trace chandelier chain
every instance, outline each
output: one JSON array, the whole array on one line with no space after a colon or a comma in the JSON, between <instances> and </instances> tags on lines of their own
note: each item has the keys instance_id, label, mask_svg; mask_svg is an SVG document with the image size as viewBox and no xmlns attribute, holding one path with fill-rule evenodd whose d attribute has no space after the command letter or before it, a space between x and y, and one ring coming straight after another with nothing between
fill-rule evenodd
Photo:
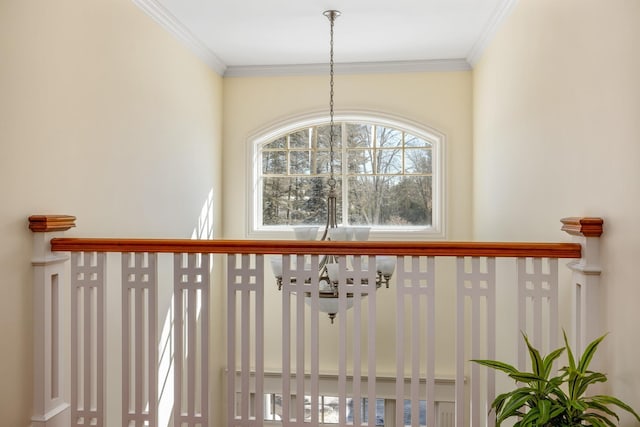
<instances>
[{"instance_id":1,"label":"chandelier chain","mask_svg":"<svg viewBox=\"0 0 640 427\"><path fill-rule=\"evenodd\" d=\"M335 11L328 11L327 15L330 21L330 140L329 138L330 160L329 164L330 172L330 180L329 185L333 188L336 184L334 172L334 163L335 159L334 146L335 134L334 111L334 23L338 13Z\"/></svg>"},{"instance_id":2,"label":"chandelier chain","mask_svg":"<svg viewBox=\"0 0 640 427\"><path fill-rule=\"evenodd\" d=\"M330 115L329 150L329 173L327 203L327 223L322 240L328 239L328 229L337 227L337 195L336 188L337 182L335 178L334 164L335 160L335 136L334 109L334 24L335 20L341 13L336 10L328 10L323 13L330 21L330 100L329 111Z\"/></svg>"}]
</instances>

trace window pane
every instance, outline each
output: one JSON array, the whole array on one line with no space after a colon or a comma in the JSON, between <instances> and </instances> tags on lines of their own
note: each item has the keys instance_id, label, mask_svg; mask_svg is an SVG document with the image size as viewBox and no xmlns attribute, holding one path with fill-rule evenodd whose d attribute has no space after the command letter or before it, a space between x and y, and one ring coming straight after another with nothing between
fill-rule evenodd
<instances>
[{"instance_id":1,"label":"window pane","mask_svg":"<svg viewBox=\"0 0 640 427\"><path fill-rule=\"evenodd\" d=\"M300 174L309 175L311 172L311 160L312 153L308 151L290 151L290 174Z\"/></svg>"},{"instance_id":2,"label":"window pane","mask_svg":"<svg viewBox=\"0 0 640 427\"><path fill-rule=\"evenodd\" d=\"M375 418L376 416L375 425L378 426L384 426L384 399L376 399L375 402L376 407L375 410ZM362 398L360 408L360 419L363 424L369 424L368 419L368 398ZM347 398L347 423L353 423L354 419L354 407L355 399Z\"/></svg>"},{"instance_id":3,"label":"window pane","mask_svg":"<svg viewBox=\"0 0 640 427\"><path fill-rule=\"evenodd\" d=\"M417 176L408 177L398 176L368 176L366 177L350 177L349 182L349 223L353 225L418 225L427 226L432 224L432 192L431 177Z\"/></svg>"},{"instance_id":4,"label":"window pane","mask_svg":"<svg viewBox=\"0 0 640 427\"><path fill-rule=\"evenodd\" d=\"M282 410L282 400L281 395L271 394L264 394L264 420L269 420L273 421L277 420L281 420Z\"/></svg>"},{"instance_id":5,"label":"window pane","mask_svg":"<svg viewBox=\"0 0 640 427\"><path fill-rule=\"evenodd\" d=\"M322 125L324 126L319 126L315 129L317 133L317 147L320 149L324 149L328 150L330 146L330 132L331 128L330 125ZM341 132L341 123L334 123L334 138L333 142L334 150L340 150L342 146L341 139L342 141Z\"/></svg>"},{"instance_id":6,"label":"window pane","mask_svg":"<svg viewBox=\"0 0 640 427\"><path fill-rule=\"evenodd\" d=\"M411 400L404 400L404 414L403 418L405 427L412 427L412 416L411 418L412 407ZM420 400L418 405L419 423L420 426L426 426L426 400Z\"/></svg>"},{"instance_id":7,"label":"window pane","mask_svg":"<svg viewBox=\"0 0 640 427\"><path fill-rule=\"evenodd\" d=\"M375 412L376 416L376 420L375 425L378 426L384 426L385 424L385 399L376 399L376 408Z\"/></svg>"},{"instance_id":8,"label":"window pane","mask_svg":"<svg viewBox=\"0 0 640 427\"><path fill-rule=\"evenodd\" d=\"M325 150L317 151L316 173L321 174L330 174L330 152ZM336 153L334 151L334 158L333 162L334 168L334 174L341 174L341 159L340 152Z\"/></svg>"},{"instance_id":9,"label":"window pane","mask_svg":"<svg viewBox=\"0 0 640 427\"><path fill-rule=\"evenodd\" d=\"M309 423L312 419L312 415L314 411L318 413L318 418L319 422L322 422L322 412L321 410L322 406L321 402L323 401L321 396L318 397L318 401L313 404L311 400L311 396L306 395L304 398L304 421Z\"/></svg>"},{"instance_id":10,"label":"window pane","mask_svg":"<svg viewBox=\"0 0 640 427\"><path fill-rule=\"evenodd\" d=\"M264 145L263 149L277 149L286 148L286 137L282 137L275 140Z\"/></svg>"},{"instance_id":11,"label":"window pane","mask_svg":"<svg viewBox=\"0 0 640 427\"><path fill-rule=\"evenodd\" d=\"M339 398L332 396L323 396L323 418L320 420L326 424L338 424L339 420Z\"/></svg>"},{"instance_id":12,"label":"window pane","mask_svg":"<svg viewBox=\"0 0 640 427\"><path fill-rule=\"evenodd\" d=\"M377 169L376 173L381 174L398 174L402 172L402 150L398 148L396 149L381 149L377 150Z\"/></svg>"},{"instance_id":13,"label":"window pane","mask_svg":"<svg viewBox=\"0 0 640 427\"><path fill-rule=\"evenodd\" d=\"M361 149L355 150L351 149L353 150L348 150L348 164L349 168L348 170L349 174L370 174L374 173L373 166L373 149Z\"/></svg>"},{"instance_id":14,"label":"window pane","mask_svg":"<svg viewBox=\"0 0 640 427\"><path fill-rule=\"evenodd\" d=\"M289 139L289 148L309 148L309 129L304 129L290 134Z\"/></svg>"},{"instance_id":15,"label":"window pane","mask_svg":"<svg viewBox=\"0 0 640 427\"><path fill-rule=\"evenodd\" d=\"M282 395L278 394L265 394L265 404L264 419L267 420L278 421L282 420L282 413L283 415L282 406Z\"/></svg>"},{"instance_id":16,"label":"window pane","mask_svg":"<svg viewBox=\"0 0 640 427\"><path fill-rule=\"evenodd\" d=\"M263 174L279 174L283 175L287 173L287 165L286 152L282 151L262 151L262 170Z\"/></svg>"},{"instance_id":17,"label":"window pane","mask_svg":"<svg viewBox=\"0 0 640 427\"><path fill-rule=\"evenodd\" d=\"M322 225L326 224L326 199L328 187L324 178L316 177L272 177L263 179L263 225L292 225L307 224ZM341 199L338 197L338 218L340 222ZM338 180L337 187L338 196L341 194L340 185L340 180Z\"/></svg>"},{"instance_id":18,"label":"window pane","mask_svg":"<svg viewBox=\"0 0 640 427\"><path fill-rule=\"evenodd\" d=\"M431 143L425 140L415 136L407 134L405 134L405 147L424 147L429 148L433 145Z\"/></svg>"},{"instance_id":19,"label":"window pane","mask_svg":"<svg viewBox=\"0 0 640 427\"><path fill-rule=\"evenodd\" d=\"M398 130L379 126L376 129L376 147L383 148L402 147L402 132Z\"/></svg>"},{"instance_id":20,"label":"window pane","mask_svg":"<svg viewBox=\"0 0 640 427\"><path fill-rule=\"evenodd\" d=\"M389 221L389 214L386 212L390 203L390 189L393 185L394 177L372 176L362 176L349 178L349 223L352 225L386 225Z\"/></svg>"},{"instance_id":21,"label":"window pane","mask_svg":"<svg viewBox=\"0 0 640 427\"><path fill-rule=\"evenodd\" d=\"M372 146L371 135L372 129L372 125L362 124L348 123L346 124L347 140L347 148L364 148Z\"/></svg>"},{"instance_id":22,"label":"window pane","mask_svg":"<svg viewBox=\"0 0 640 427\"><path fill-rule=\"evenodd\" d=\"M430 149L405 149L405 173L410 174L432 174L432 153Z\"/></svg>"}]
</instances>

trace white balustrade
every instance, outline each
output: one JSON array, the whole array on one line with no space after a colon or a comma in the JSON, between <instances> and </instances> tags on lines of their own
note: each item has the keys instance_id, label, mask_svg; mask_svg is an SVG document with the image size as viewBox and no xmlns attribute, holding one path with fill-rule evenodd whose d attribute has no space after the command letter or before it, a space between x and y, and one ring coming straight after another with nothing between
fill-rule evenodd
<instances>
[{"instance_id":1,"label":"white balustrade","mask_svg":"<svg viewBox=\"0 0 640 427\"><path fill-rule=\"evenodd\" d=\"M72 223L67 217L35 217L46 225L36 231L34 262L35 344L34 426L158 426L161 415L160 394L171 393L174 427L218 426L226 416L227 426L265 426L265 395L282 395L282 426L319 426L323 421L315 405L327 396L337 396L339 425L375 426L377 398L385 398L385 427L405 426L408 412L411 426L493 426L487 414L496 389L494 374L468 360L494 358L499 341L516 347L519 331L526 332L534 343L552 348L558 344L558 258L578 255L578 245L438 243L428 244L382 244L378 242L336 242L334 247L301 243L221 241L115 241L107 239L56 239L51 243L58 251L71 251L70 280L65 277L66 256L49 251L49 240ZM226 414L210 414L209 370L210 286L220 286L210 279L213 253L227 254L226 344L227 365ZM564 228L581 239L583 258L572 264L576 289L575 332L579 344L599 333L592 317L583 315L585 306L591 310L599 291L596 228L587 238L582 220L567 219ZM105 315L112 312L121 313L121 392L107 391L105 356L113 353L105 341ZM158 315L162 276L158 252L172 253L173 293L169 331L160 332ZM121 307L107 307L107 252L121 252ZM265 373L265 340L276 333L281 341L281 372ZM512 265L508 279L518 297L508 302L499 293L497 257ZM375 264L392 263L397 270L389 288L377 289ZM331 260L329 275L339 290L335 298L321 298L320 286L329 286L319 273L327 255ZM272 316L274 307L265 307L265 293L278 293L282 303L278 316ZM335 351L334 372L329 372L319 355L329 347ZM106 400L120 393L121 414L106 413ZM519 330L505 337L496 334L496 322L510 322ZM452 372L439 372L437 358L453 353ZM450 323L442 325L436 309L440 303L451 308ZM503 319L497 305L506 303L514 307L517 318ZM265 262L277 271L282 286L279 292ZM395 372L380 367L395 357ZM71 358L71 374L64 370L66 356ZM69 302L70 325L63 315ZM160 366L174 377L158 374ZM65 330L70 331L70 343L64 342ZM281 318L281 324L274 329L273 318ZM518 348L519 364L526 349ZM329 313L336 318L333 324L325 317ZM454 349L438 348L448 342ZM72 297L64 301L67 287ZM455 301L444 300L453 294Z\"/></svg>"}]
</instances>

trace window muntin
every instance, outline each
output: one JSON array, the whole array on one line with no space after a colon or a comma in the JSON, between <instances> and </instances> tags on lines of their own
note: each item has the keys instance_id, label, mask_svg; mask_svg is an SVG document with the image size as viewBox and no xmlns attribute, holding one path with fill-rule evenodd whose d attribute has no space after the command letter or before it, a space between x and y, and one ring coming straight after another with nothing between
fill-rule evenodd
<instances>
[{"instance_id":1,"label":"window muntin","mask_svg":"<svg viewBox=\"0 0 640 427\"><path fill-rule=\"evenodd\" d=\"M334 148L334 172L338 185L338 222L344 225L370 225L373 232L392 233L406 231L420 231L425 233L412 234L411 238L443 237L442 210L442 147L444 136L434 131L387 120L376 121L336 118ZM288 229L292 226L306 224L324 225L326 221L326 202L329 172L329 124L308 120L309 125L303 127L287 126L255 140L254 171L252 212L253 218L249 234Z\"/></svg>"}]
</instances>

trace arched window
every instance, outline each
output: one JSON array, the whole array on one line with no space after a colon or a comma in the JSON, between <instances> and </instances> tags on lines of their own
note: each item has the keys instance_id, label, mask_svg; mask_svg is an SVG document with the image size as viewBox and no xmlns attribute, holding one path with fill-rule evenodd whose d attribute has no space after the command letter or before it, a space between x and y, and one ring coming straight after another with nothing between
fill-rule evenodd
<instances>
[{"instance_id":1,"label":"arched window","mask_svg":"<svg viewBox=\"0 0 640 427\"><path fill-rule=\"evenodd\" d=\"M443 237L442 157L444 136L433 130L393 119L358 115L336 115L333 162L338 194L338 222L344 225L371 225L373 235L405 233L415 238ZM252 140L253 152L252 160L253 172L250 234L267 234L300 225L325 225L327 220L326 200L330 168L329 123L318 119L305 119L281 126Z\"/></svg>"}]
</instances>

